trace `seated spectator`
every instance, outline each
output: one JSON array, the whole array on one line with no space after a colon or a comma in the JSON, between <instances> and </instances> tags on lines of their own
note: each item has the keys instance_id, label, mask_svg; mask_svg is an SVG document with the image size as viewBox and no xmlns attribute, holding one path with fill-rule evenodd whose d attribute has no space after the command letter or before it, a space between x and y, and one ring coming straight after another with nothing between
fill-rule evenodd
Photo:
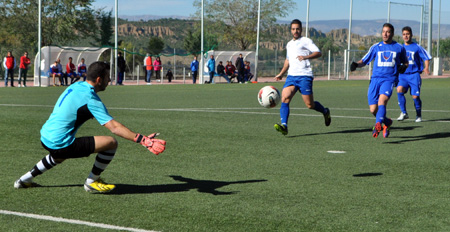
<instances>
[{"instance_id":1,"label":"seated spectator","mask_svg":"<svg viewBox=\"0 0 450 232\"><path fill-rule=\"evenodd\" d=\"M78 66L78 75L80 78L83 77L83 81L87 80L86 79L87 73L87 67L85 63L85 59L83 58L82 57L80 65L79 63Z\"/></svg>"},{"instance_id":2,"label":"seated spectator","mask_svg":"<svg viewBox=\"0 0 450 232\"><path fill-rule=\"evenodd\" d=\"M229 77L231 83L233 80L233 78L237 77L236 73L235 75L236 68L232 63L231 61L227 61L227 66L226 64L225 69L226 73Z\"/></svg>"},{"instance_id":3,"label":"seated spectator","mask_svg":"<svg viewBox=\"0 0 450 232\"><path fill-rule=\"evenodd\" d=\"M71 62L73 61L72 57L69 57L69 61L66 66L66 85L68 85L67 81L67 77L70 77L71 79L71 84L72 84L80 79L77 74L75 65Z\"/></svg>"},{"instance_id":4,"label":"seated spectator","mask_svg":"<svg viewBox=\"0 0 450 232\"><path fill-rule=\"evenodd\" d=\"M166 79L167 77L169 84L171 82L173 78L173 74L171 70L172 69L168 69L166 76Z\"/></svg>"},{"instance_id":5,"label":"seated spectator","mask_svg":"<svg viewBox=\"0 0 450 232\"><path fill-rule=\"evenodd\" d=\"M225 68L222 63L222 61L219 61L219 63L217 67L217 74L220 76L224 77L228 84L229 82L230 84L230 80L225 72Z\"/></svg>"},{"instance_id":6,"label":"seated spectator","mask_svg":"<svg viewBox=\"0 0 450 232\"><path fill-rule=\"evenodd\" d=\"M60 62L60 59L57 59L50 67L50 74L52 75L53 81L53 86L60 86L56 83L56 79L55 79L57 76L60 81L60 84L62 84L62 78L63 74L62 72L62 68L59 62Z\"/></svg>"},{"instance_id":7,"label":"seated spectator","mask_svg":"<svg viewBox=\"0 0 450 232\"><path fill-rule=\"evenodd\" d=\"M251 62L247 61L245 63L244 78L246 82L252 81L250 80L253 78L253 74L250 71L250 63Z\"/></svg>"}]
</instances>

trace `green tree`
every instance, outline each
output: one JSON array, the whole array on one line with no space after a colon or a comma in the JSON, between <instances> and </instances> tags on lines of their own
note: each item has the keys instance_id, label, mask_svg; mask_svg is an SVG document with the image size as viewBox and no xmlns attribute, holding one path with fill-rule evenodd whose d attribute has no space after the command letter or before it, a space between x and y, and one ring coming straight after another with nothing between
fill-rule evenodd
<instances>
[{"instance_id":1,"label":"green tree","mask_svg":"<svg viewBox=\"0 0 450 232\"><path fill-rule=\"evenodd\" d=\"M441 40L440 41L439 48L440 46L439 52L439 56L448 57L450 57L450 38ZM434 47L437 49L437 48L435 45Z\"/></svg>"},{"instance_id":2,"label":"green tree","mask_svg":"<svg viewBox=\"0 0 450 232\"><path fill-rule=\"evenodd\" d=\"M221 29L221 33L223 40L220 42L230 43L242 50L246 50L251 44L255 44L256 42L258 7L258 1L252 0L231 0L227 1L215 0L204 0L205 17L211 22L222 23L224 29ZM287 16L288 12L293 9L296 4L293 0L261 0L260 25L261 30L268 28L276 22L277 17L283 17ZM194 5L197 9L197 16L201 13L201 0L195 0Z\"/></svg>"},{"instance_id":3,"label":"green tree","mask_svg":"<svg viewBox=\"0 0 450 232\"><path fill-rule=\"evenodd\" d=\"M334 41L332 38L324 37L317 37L313 39L314 42L322 52L322 57L323 59L328 57L328 51L330 50L332 54L338 53L340 50L340 48L339 47L334 45Z\"/></svg>"},{"instance_id":4,"label":"green tree","mask_svg":"<svg viewBox=\"0 0 450 232\"><path fill-rule=\"evenodd\" d=\"M200 54L201 50L201 32L198 27L197 31L193 31L189 29L183 41L183 48L188 52L196 55ZM214 35L210 33L205 33L204 40L204 51L206 52L209 50L218 49L218 43L217 36Z\"/></svg>"},{"instance_id":5,"label":"green tree","mask_svg":"<svg viewBox=\"0 0 450 232\"><path fill-rule=\"evenodd\" d=\"M95 46L113 46L113 44L111 40L113 34L112 21L112 10L108 12L106 12L100 11L96 17L97 20L99 25L99 29L97 33L94 36L95 43L91 43Z\"/></svg>"},{"instance_id":6,"label":"green tree","mask_svg":"<svg viewBox=\"0 0 450 232\"><path fill-rule=\"evenodd\" d=\"M82 38L90 37L97 28L91 25L95 25L95 10L91 8L92 0L42 0L42 46L55 44L64 45L70 45L71 42L76 41ZM38 1L22 0L2 0L0 3L0 46L10 48L24 47L37 49L38 21Z\"/></svg>"},{"instance_id":7,"label":"green tree","mask_svg":"<svg viewBox=\"0 0 450 232\"><path fill-rule=\"evenodd\" d=\"M157 37L151 37L148 43L148 49L150 54L153 55L159 55L164 49L164 42L161 38Z\"/></svg>"}]
</instances>

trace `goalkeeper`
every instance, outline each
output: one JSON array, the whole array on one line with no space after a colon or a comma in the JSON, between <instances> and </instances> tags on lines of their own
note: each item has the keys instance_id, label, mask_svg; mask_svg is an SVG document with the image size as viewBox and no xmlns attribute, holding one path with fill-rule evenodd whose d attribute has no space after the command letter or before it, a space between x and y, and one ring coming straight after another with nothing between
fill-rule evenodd
<instances>
[{"instance_id":1,"label":"goalkeeper","mask_svg":"<svg viewBox=\"0 0 450 232\"><path fill-rule=\"evenodd\" d=\"M24 188L35 187L40 186L32 181L39 175L68 159L86 157L93 153L97 153L94 165L84 184L84 188L87 192L100 193L105 193L114 189L115 185L105 183L100 176L114 157L118 144L117 140L113 137L109 136L101 136L75 137L77 131L83 123L92 118L94 118L102 125L109 129L112 133L121 137L141 144L157 155L164 151L166 142L155 138L158 134L154 133L148 136L144 136L133 132L110 116L106 108L97 94L97 92L104 91L110 81L110 75L109 64L102 62L95 62L89 66L87 74L87 80L84 82L77 82L67 88L60 96L49 118L43 126L41 130L41 144L50 153L41 160L28 172L18 179L14 184L14 188Z\"/></svg>"},{"instance_id":2,"label":"goalkeeper","mask_svg":"<svg viewBox=\"0 0 450 232\"><path fill-rule=\"evenodd\" d=\"M394 28L390 23L385 23L382 28L382 41L373 45L365 56L359 62L352 62L350 70L353 71L368 64L373 60L374 61L373 70L367 94L370 112L377 118L372 133L373 137L377 138L382 129L383 131L383 137L386 138L389 136L392 123L391 119L386 117L386 106L392 94L393 87L398 80L399 73L404 73L408 66L408 60L405 48L400 44L393 40L394 32Z\"/></svg>"}]
</instances>

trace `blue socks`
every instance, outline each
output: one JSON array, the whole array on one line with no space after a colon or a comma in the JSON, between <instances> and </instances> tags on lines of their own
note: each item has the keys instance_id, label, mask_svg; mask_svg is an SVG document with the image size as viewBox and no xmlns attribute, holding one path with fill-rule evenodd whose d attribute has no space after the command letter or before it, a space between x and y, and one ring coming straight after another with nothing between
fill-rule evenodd
<instances>
[{"instance_id":1,"label":"blue socks","mask_svg":"<svg viewBox=\"0 0 450 232\"><path fill-rule=\"evenodd\" d=\"M406 108L406 99L404 95L404 93L397 93L398 97L398 104L400 108L402 113L406 114L407 113Z\"/></svg>"},{"instance_id":2,"label":"blue socks","mask_svg":"<svg viewBox=\"0 0 450 232\"><path fill-rule=\"evenodd\" d=\"M282 101L280 109L281 124L287 126L290 110L289 103L283 103ZM321 103L317 101L314 102L315 105L314 110L315 110L323 114L327 113L324 111L326 111L323 105L321 105Z\"/></svg>"},{"instance_id":3,"label":"blue socks","mask_svg":"<svg viewBox=\"0 0 450 232\"><path fill-rule=\"evenodd\" d=\"M376 123L383 123L385 119L386 115L386 106L384 105L379 105L378 107L378 111L376 117Z\"/></svg>"},{"instance_id":4,"label":"blue socks","mask_svg":"<svg viewBox=\"0 0 450 232\"><path fill-rule=\"evenodd\" d=\"M317 101L314 102L315 106L314 109L317 111L323 113L321 114L325 114L325 109L321 103Z\"/></svg>"},{"instance_id":5,"label":"blue socks","mask_svg":"<svg viewBox=\"0 0 450 232\"><path fill-rule=\"evenodd\" d=\"M421 114L422 102L420 98L421 97L417 97L416 99L413 98L416 111L417 116L420 117L421 117Z\"/></svg>"},{"instance_id":6,"label":"blue socks","mask_svg":"<svg viewBox=\"0 0 450 232\"><path fill-rule=\"evenodd\" d=\"M287 126L290 110L289 105L289 104L290 103L282 103L280 108L280 112L281 122L283 125Z\"/></svg>"}]
</instances>

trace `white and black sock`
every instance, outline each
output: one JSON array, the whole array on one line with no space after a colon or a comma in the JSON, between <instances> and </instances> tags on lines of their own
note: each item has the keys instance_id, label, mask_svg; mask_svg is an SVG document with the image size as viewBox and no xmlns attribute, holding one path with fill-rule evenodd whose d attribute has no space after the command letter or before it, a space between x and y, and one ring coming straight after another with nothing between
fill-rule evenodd
<instances>
[{"instance_id":1,"label":"white and black sock","mask_svg":"<svg viewBox=\"0 0 450 232\"><path fill-rule=\"evenodd\" d=\"M32 179L37 176L52 168L58 164L59 163L56 163L52 156L50 154L46 156L41 160L28 172L21 177L20 180L27 183L32 182Z\"/></svg>"},{"instance_id":2,"label":"white and black sock","mask_svg":"<svg viewBox=\"0 0 450 232\"><path fill-rule=\"evenodd\" d=\"M116 152L116 150L109 150L107 151L103 151L98 153L96 157L96 159L91 172L88 177L86 181L86 184L90 184L98 179L100 175L106 168L112 160L113 159Z\"/></svg>"}]
</instances>

